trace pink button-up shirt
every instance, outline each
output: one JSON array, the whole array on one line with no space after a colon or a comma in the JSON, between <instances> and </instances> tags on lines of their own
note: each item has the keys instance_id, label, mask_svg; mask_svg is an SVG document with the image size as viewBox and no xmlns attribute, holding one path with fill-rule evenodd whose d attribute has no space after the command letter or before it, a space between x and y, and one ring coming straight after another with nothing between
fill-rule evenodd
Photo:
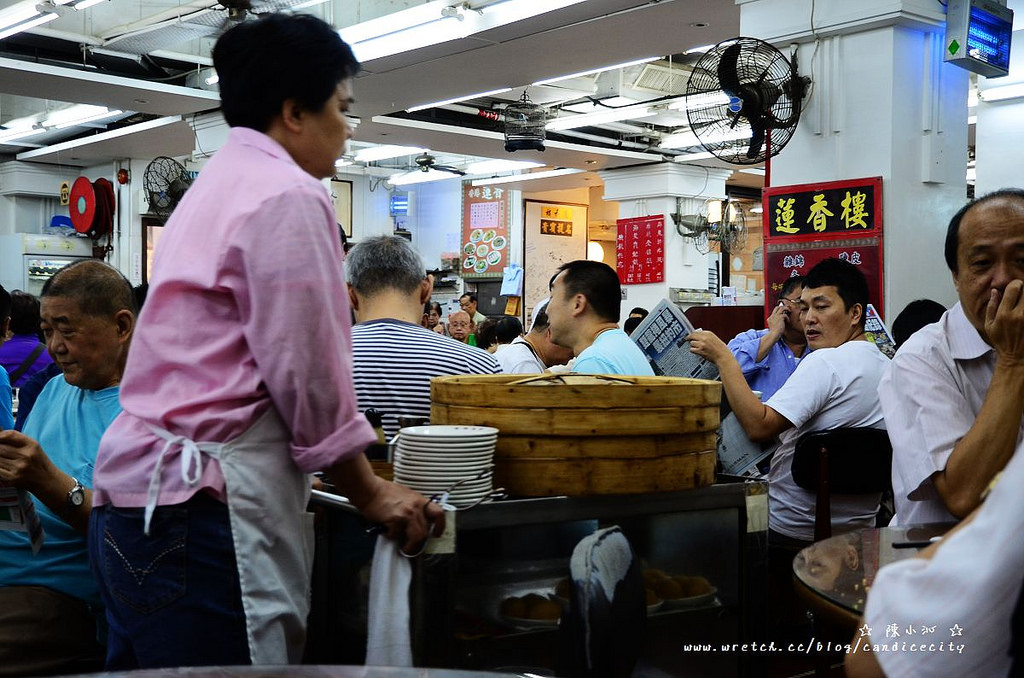
<instances>
[{"instance_id":1,"label":"pink button-up shirt","mask_svg":"<svg viewBox=\"0 0 1024 678\"><path fill-rule=\"evenodd\" d=\"M149 429L150 424L199 442L226 442L240 435L273 405L292 434L291 455L299 469L310 473L361 453L377 437L359 409L351 384L350 319L336 219L324 186L294 163L286 150L268 136L250 129L233 128L226 144L209 162L168 221L158 247L148 297L138 321L120 388L123 411L102 438L94 473L94 503L133 507L145 506L148 481L164 442ZM181 449L178 445L164 457L159 504L180 504L202 488L223 497L224 481L217 461L205 456L201 479L191 488L182 478L179 460Z\"/></svg>"}]
</instances>

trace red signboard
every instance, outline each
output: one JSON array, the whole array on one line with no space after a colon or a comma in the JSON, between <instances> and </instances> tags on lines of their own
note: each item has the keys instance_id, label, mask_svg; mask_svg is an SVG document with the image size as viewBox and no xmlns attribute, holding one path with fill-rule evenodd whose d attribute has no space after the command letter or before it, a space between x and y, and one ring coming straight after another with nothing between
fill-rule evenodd
<instances>
[{"instance_id":1,"label":"red signboard","mask_svg":"<svg viewBox=\"0 0 1024 678\"><path fill-rule=\"evenodd\" d=\"M663 282L665 266L664 231L664 215L652 216L617 220L618 233L616 244L616 265L618 276L623 284L638 284Z\"/></svg>"},{"instance_id":2,"label":"red signboard","mask_svg":"<svg viewBox=\"0 0 1024 678\"><path fill-rule=\"evenodd\" d=\"M762 195L766 242L785 240L808 240L839 237L862 237L880 234L882 229L882 177L766 188Z\"/></svg>"},{"instance_id":3,"label":"red signboard","mask_svg":"<svg viewBox=\"0 0 1024 678\"><path fill-rule=\"evenodd\" d=\"M463 210L461 259L460 274L465 280L499 278L509 261L508 244L510 211L509 192L499 186L473 187L471 181L465 181L462 186Z\"/></svg>"}]
</instances>

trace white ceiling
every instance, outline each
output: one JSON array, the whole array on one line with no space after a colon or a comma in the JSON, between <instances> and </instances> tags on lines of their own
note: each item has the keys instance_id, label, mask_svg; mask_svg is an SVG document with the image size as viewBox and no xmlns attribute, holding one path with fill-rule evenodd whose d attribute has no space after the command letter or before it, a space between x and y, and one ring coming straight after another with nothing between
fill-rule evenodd
<instances>
[{"instance_id":1,"label":"white ceiling","mask_svg":"<svg viewBox=\"0 0 1024 678\"><path fill-rule=\"evenodd\" d=\"M738 34L739 9L732 0L586 0L561 9L445 43L365 62L354 87L356 101L352 112L361 119L356 134L359 141L427 147L433 152L542 162L549 166L593 170L664 161L662 154L643 149L549 141L546 151L504 152L501 128L474 129L455 120L427 122L394 115L411 106L506 87L514 89L504 96L508 102L519 98L525 85L539 80L643 58L676 55L694 47L718 42ZM0 98L0 124L19 114L19 97L65 102L97 104L143 114L139 119L167 116L174 118L140 129L138 134L83 128L62 131L62 136L32 138L41 147L0 145L0 150L26 161L91 165L123 157L181 156L194 148L186 124L180 117L216 108L216 92L180 84L183 80L159 81L160 73L178 74L190 69L189 85L201 83L218 26L224 23L228 12L214 1L109 0L82 12L67 11L60 19L21 35L0 41L0 95L14 95ZM414 0L334 0L306 11L319 14L339 27L423 4ZM574 99L594 86L594 78L528 90L540 102ZM558 180L559 187L592 183L597 176L590 172ZM295 5L300 0L253 0L258 9ZM756 185L757 178L747 173L741 182ZM473 0L485 9L493 0ZM490 99L476 103L489 105L502 102ZM88 140L68 139L86 133ZM14 3L3 0L0 9Z\"/></svg>"}]
</instances>

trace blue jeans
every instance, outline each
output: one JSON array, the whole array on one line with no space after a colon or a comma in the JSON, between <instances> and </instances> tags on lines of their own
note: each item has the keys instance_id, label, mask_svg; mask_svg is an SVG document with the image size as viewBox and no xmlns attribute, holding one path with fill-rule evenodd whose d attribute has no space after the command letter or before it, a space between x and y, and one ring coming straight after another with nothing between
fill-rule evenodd
<instances>
[{"instance_id":1,"label":"blue jeans","mask_svg":"<svg viewBox=\"0 0 1024 678\"><path fill-rule=\"evenodd\" d=\"M91 567L100 585L100 592L106 606L109 625L106 670L222 665L246 665L251 664L243 608L227 506L201 492L183 504L157 507L152 520L150 537L143 534L143 508L96 507L91 514L88 542Z\"/></svg>"}]
</instances>

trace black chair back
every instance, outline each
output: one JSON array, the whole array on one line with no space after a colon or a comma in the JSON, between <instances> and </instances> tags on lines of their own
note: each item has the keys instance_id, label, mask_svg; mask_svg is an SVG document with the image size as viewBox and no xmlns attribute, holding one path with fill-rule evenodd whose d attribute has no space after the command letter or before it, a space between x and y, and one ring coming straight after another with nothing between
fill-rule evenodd
<instances>
[{"instance_id":1,"label":"black chair back","mask_svg":"<svg viewBox=\"0 0 1024 678\"><path fill-rule=\"evenodd\" d=\"M852 427L806 433L798 439L792 464L792 476L797 485L816 494L815 541L831 536L831 494L874 494L889 491L891 487L892 446L885 429Z\"/></svg>"}]
</instances>

